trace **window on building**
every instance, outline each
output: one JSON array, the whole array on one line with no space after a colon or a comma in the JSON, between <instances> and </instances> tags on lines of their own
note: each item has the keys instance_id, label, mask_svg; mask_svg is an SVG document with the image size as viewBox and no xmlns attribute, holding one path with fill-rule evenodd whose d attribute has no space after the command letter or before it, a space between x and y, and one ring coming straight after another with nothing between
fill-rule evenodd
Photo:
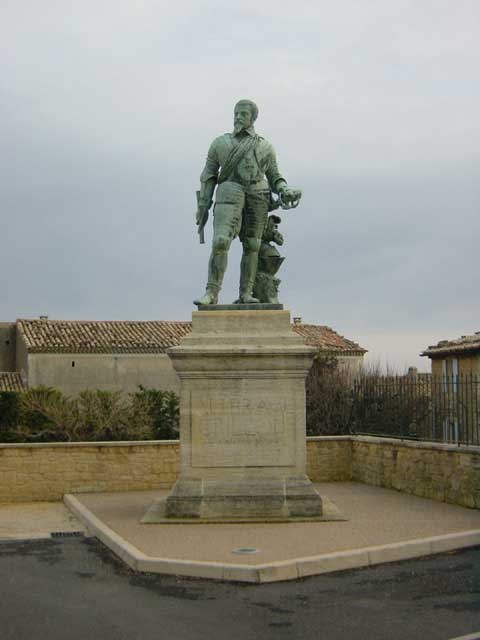
<instances>
[{"instance_id":1,"label":"window on building","mask_svg":"<svg viewBox=\"0 0 480 640\"><path fill-rule=\"evenodd\" d=\"M453 358L447 358L442 361L442 372L444 391L451 391L456 392L458 388L458 358L451 357Z\"/></svg>"}]
</instances>

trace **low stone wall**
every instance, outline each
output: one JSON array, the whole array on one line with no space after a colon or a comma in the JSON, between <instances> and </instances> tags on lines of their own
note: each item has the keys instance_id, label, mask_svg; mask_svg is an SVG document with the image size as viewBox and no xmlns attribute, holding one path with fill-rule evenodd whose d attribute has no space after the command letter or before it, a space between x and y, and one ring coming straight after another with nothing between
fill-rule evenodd
<instances>
[{"instance_id":1,"label":"low stone wall","mask_svg":"<svg viewBox=\"0 0 480 640\"><path fill-rule=\"evenodd\" d=\"M168 488L175 482L179 467L179 441L156 441L151 442L21 444L17 445L9 444L0 445L0 502L51 501L61 500L65 493L131 491Z\"/></svg>"},{"instance_id":2,"label":"low stone wall","mask_svg":"<svg viewBox=\"0 0 480 640\"><path fill-rule=\"evenodd\" d=\"M179 474L179 441L143 442L12 444L0 444L0 502L51 501L61 500L65 493L131 491L170 488ZM350 479L351 447L349 438L321 437L307 439L308 473L314 482L325 481L346 480Z\"/></svg>"},{"instance_id":3,"label":"low stone wall","mask_svg":"<svg viewBox=\"0 0 480 640\"><path fill-rule=\"evenodd\" d=\"M307 473L310 479L314 482L345 481L351 480L352 457L351 436L321 436L307 438Z\"/></svg>"},{"instance_id":4,"label":"low stone wall","mask_svg":"<svg viewBox=\"0 0 480 640\"><path fill-rule=\"evenodd\" d=\"M170 488L176 480L179 470L179 441L155 441L150 442L18 444L0 444L0 502L50 501L61 500L65 493L132 491ZM480 509L480 447L466 447L361 436L307 437L307 473L313 482L344 481L351 480L402 491L416 495Z\"/></svg>"},{"instance_id":5,"label":"low stone wall","mask_svg":"<svg viewBox=\"0 0 480 640\"><path fill-rule=\"evenodd\" d=\"M356 436L351 438L352 446L352 480L382 487L390 488L419 496L480 509L480 447L469 447L427 442L403 441L395 439Z\"/></svg>"}]
</instances>

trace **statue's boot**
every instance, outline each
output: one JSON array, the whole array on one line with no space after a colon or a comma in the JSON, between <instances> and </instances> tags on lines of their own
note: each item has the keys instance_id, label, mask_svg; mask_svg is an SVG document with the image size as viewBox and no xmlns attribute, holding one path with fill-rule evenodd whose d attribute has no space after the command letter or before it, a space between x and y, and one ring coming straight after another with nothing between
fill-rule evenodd
<instances>
[{"instance_id":1,"label":"statue's boot","mask_svg":"<svg viewBox=\"0 0 480 640\"><path fill-rule=\"evenodd\" d=\"M240 294L238 299L236 300L234 304L257 304L261 301L260 300L252 295L247 293L243 294Z\"/></svg>"},{"instance_id":2,"label":"statue's boot","mask_svg":"<svg viewBox=\"0 0 480 640\"><path fill-rule=\"evenodd\" d=\"M255 298L252 293L257 269L258 259L258 252L243 253L241 264L241 270L239 294L239 298L235 302L235 304L254 304L259 303L259 299Z\"/></svg>"},{"instance_id":3,"label":"statue's boot","mask_svg":"<svg viewBox=\"0 0 480 640\"><path fill-rule=\"evenodd\" d=\"M227 265L227 250L218 251L214 245L209 261L208 280L205 295L193 301L195 305L213 305L218 303L218 296L223 280Z\"/></svg>"},{"instance_id":4,"label":"statue's boot","mask_svg":"<svg viewBox=\"0 0 480 640\"><path fill-rule=\"evenodd\" d=\"M218 292L213 292L207 288L207 290L204 295L194 301L194 304L198 306L201 305L213 305L217 304L218 300Z\"/></svg>"}]
</instances>

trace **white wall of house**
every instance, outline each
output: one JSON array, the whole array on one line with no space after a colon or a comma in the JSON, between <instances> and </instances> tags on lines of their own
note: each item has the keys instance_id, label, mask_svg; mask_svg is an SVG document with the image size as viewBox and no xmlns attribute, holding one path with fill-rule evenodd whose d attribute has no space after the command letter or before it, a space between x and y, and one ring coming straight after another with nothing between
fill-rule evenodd
<instances>
[{"instance_id":1,"label":"white wall of house","mask_svg":"<svg viewBox=\"0 0 480 640\"><path fill-rule=\"evenodd\" d=\"M179 392L180 385L179 380L166 354L81 354L29 353L28 358L28 387L42 385L54 387L67 394L73 395L85 389L118 390L134 393L140 384L147 388L154 388Z\"/></svg>"},{"instance_id":2,"label":"white wall of house","mask_svg":"<svg viewBox=\"0 0 480 640\"><path fill-rule=\"evenodd\" d=\"M364 355L336 355L339 369L347 372L351 375L354 375L358 373L362 367Z\"/></svg>"}]
</instances>

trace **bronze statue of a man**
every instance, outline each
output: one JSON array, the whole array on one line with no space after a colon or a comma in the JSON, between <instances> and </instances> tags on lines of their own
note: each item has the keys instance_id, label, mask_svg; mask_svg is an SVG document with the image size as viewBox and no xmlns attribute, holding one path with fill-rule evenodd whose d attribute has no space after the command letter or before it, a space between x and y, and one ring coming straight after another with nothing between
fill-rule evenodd
<instances>
[{"instance_id":1,"label":"bronze statue of a man","mask_svg":"<svg viewBox=\"0 0 480 640\"><path fill-rule=\"evenodd\" d=\"M214 233L208 271L208 280L205 294L193 303L197 305L209 305L217 303L227 265L227 256L232 241L238 234L243 246L238 303L250 304L259 302L252 294L257 268L259 251L269 211L277 206L272 194L277 194L282 208L296 208L301 197L301 191L289 188L286 181L279 171L274 150L271 144L255 132L254 123L258 115L258 107L251 100L241 100L234 107L234 130L216 138L210 146L205 167L200 177L201 187L197 193L198 205L196 220L202 243L203 230L208 218L214 191L217 186L214 214Z\"/></svg>"}]
</instances>

